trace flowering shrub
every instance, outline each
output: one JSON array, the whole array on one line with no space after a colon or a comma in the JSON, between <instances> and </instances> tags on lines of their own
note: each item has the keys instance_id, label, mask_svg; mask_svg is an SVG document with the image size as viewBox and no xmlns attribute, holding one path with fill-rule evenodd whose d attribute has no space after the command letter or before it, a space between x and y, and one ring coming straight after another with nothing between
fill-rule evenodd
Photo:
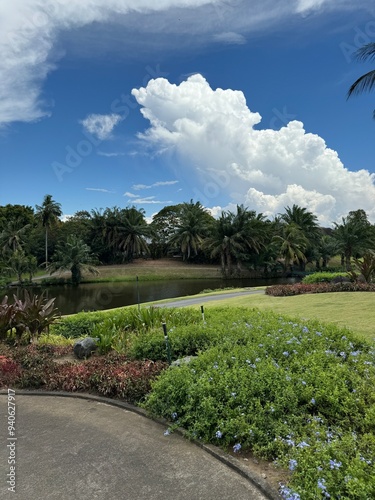
<instances>
[{"instance_id":1,"label":"flowering shrub","mask_svg":"<svg viewBox=\"0 0 375 500\"><path fill-rule=\"evenodd\" d=\"M282 285L276 285L267 287L265 291L266 295L277 296L290 296L308 293L321 293L336 292L375 291L375 284L356 282L342 282L340 283L301 283Z\"/></svg>"},{"instance_id":2,"label":"flowering shrub","mask_svg":"<svg viewBox=\"0 0 375 500\"><path fill-rule=\"evenodd\" d=\"M168 369L153 384L153 388L144 405L151 413L169 419L174 415L173 424L184 427L192 437L223 446L236 452L250 450L261 457L273 460L280 466L291 470L291 482L281 486L280 492L285 499L314 500L318 498L339 498L354 499L375 498L375 483L372 465L375 459L375 395L373 391L375 380L375 350L370 344L358 339L348 331L310 321L303 323L269 313L236 309L211 311L214 325L221 335L221 342L212 337L212 346L187 365Z\"/></svg>"}]
</instances>

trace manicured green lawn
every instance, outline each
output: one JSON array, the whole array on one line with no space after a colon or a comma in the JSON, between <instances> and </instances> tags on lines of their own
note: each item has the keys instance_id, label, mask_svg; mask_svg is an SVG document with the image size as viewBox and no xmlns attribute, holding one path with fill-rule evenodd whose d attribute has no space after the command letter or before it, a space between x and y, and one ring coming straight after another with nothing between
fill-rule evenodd
<instances>
[{"instance_id":1,"label":"manicured green lawn","mask_svg":"<svg viewBox=\"0 0 375 500\"><path fill-rule=\"evenodd\" d=\"M238 306L243 306L265 310L269 310L286 315L295 316L306 319L315 319L351 329L354 333L359 334L365 337L369 340L375 340L375 294L370 292L339 292L335 293L308 294L289 297L275 297L259 294L220 300L206 304L207 307L227 305Z\"/></svg>"}]
</instances>

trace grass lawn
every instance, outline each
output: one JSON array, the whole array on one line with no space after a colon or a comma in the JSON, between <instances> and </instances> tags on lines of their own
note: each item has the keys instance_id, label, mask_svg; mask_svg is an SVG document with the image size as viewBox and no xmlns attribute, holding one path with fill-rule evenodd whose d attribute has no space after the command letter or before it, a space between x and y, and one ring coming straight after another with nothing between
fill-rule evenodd
<instances>
[{"instance_id":1,"label":"grass lawn","mask_svg":"<svg viewBox=\"0 0 375 500\"><path fill-rule=\"evenodd\" d=\"M286 297L276 297L260 294L246 296L220 300L214 302L208 303L206 307L231 305L232 306L243 306L265 310L271 310L278 313L308 319L316 319L350 329L355 333L363 336L369 340L375 340L375 294L370 292L338 292L336 293L308 294Z\"/></svg>"},{"instance_id":2,"label":"grass lawn","mask_svg":"<svg viewBox=\"0 0 375 500\"><path fill-rule=\"evenodd\" d=\"M274 297L263 294L257 294L230 298L220 299L221 294L245 290L244 289L222 290L199 294L202 299L202 304L205 296L217 295L218 299L213 302L207 302L204 307L241 306L263 310L268 310L290 316L296 316L303 319L315 319L349 329L370 341L375 340L375 294L370 292L345 292L314 294L307 294L288 297ZM177 299L167 299L147 304L148 305L166 304L169 302L197 297L198 295L186 297L181 297ZM258 287L254 289L264 289L264 287Z\"/></svg>"},{"instance_id":3,"label":"grass lawn","mask_svg":"<svg viewBox=\"0 0 375 500\"><path fill-rule=\"evenodd\" d=\"M98 266L99 275L95 277L92 275L84 275L84 282L119 281L134 281L137 275L143 281L147 281L169 279L200 279L221 278L221 274L220 267L216 265L210 265L188 264L177 259L168 259L150 260L139 259L129 264L105 266Z\"/></svg>"}]
</instances>

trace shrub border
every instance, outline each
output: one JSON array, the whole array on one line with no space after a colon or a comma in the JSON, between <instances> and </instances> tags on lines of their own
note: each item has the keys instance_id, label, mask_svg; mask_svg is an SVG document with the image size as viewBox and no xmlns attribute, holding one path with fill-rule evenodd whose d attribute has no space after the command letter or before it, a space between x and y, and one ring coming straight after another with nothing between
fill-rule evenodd
<instances>
[{"instance_id":1,"label":"shrub border","mask_svg":"<svg viewBox=\"0 0 375 500\"><path fill-rule=\"evenodd\" d=\"M202 443L194 439L188 438L190 442L202 449L209 454L243 477L255 486L263 494L270 500L281 500L279 494L258 474L243 466L239 460L227 454L222 450L214 445ZM73 393L62 391L46 391L26 390L16 389L16 395L33 396L42 396L65 397L75 398L103 403L129 411L130 411L155 422L164 427L170 424L166 419L152 417L143 409L129 403L122 401L86 393ZM187 434L185 430L181 428L177 428L172 431L187 439ZM0 388L0 397L8 394L6 390Z\"/></svg>"}]
</instances>

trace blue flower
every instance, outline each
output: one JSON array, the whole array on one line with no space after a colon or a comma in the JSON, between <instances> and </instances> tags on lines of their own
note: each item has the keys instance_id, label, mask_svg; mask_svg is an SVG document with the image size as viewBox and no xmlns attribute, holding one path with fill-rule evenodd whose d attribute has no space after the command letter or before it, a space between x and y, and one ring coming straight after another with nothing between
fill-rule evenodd
<instances>
[{"instance_id":1,"label":"blue flower","mask_svg":"<svg viewBox=\"0 0 375 500\"><path fill-rule=\"evenodd\" d=\"M316 401L313 397L310 402L312 403L310 404L316 404Z\"/></svg>"},{"instance_id":2,"label":"blue flower","mask_svg":"<svg viewBox=\"0 0 375 500\"><path fill-rule=\"evenodd\" d=\"M176 412L173 412L172 415L171 414L173 420L177 419L177 415L178 416Z\"/></svg>"},{"instance_id":3,"label":"blue flower","mask_svg":"<svg viewBox=\"0 0 375 500\"><path fill-rule=\"evenodd\" d=\"M236 443L233 447L233 451L236 453L240 451L241 447L242 447L240 443Z\"/></svg>"},{"instance_id":4,"label":"blue flower","mask_svg":"<svg viewBox=\"0 0 375 500\"><path fill-rule=\"evenodd\" d=\"M284 351L283 354L283 355L287 357L288 355L289 357L289 352L288 351Z\"/></svg>"},{"instance_id":5,"label":"blue flower","mask_svg":"<svg viewBox=\"0 0 375 500\"><path fill-rule=\"evenodd\" d=\"M289 470L294 471L296 468L298 464L297 460L293 459L289 460Z\"/></svg>"},{"instance_id":6,"label":"blue flower","mask_svg":"<svg viewBox=\"0 0 375 500\"><path fill-rule=\"evenodd\" d=\"M294 492L289 488L284 485L280 485L280 492L284 500L301 500L301 498L299 494L295 492Z\"/></svg>"},{"instance_id":7,"label":"blue flower","mask_svg":"<svg viewBox=\"0 0 375 500\"><path fill-rule=\"evenodd\" d=\"M304 326L302 329L302 332L305 333L309 333L309 331L308 327Z\"/></svg>"},{"instance_id":8,"label":"blue flower","mask_svg":"<svg viewBox=\"0 0 375 500\"><path fill-rule=\"evenodd\" d=\"M223 435L221 431L219 430L217 431L216 432L216 438L220 439L220 437L221 439Z\"/></svg>"},{"instance_id":9,"label":"blue flower","mask_svg":"<svg viewBox=\"0 0 375 500\"><path fill-rule=\"evenodd\" d=\"M309 447L310 445L304 441L300 442L297 446L298 448L302 448Z\"/></svg>"},{"instance_id":10,"label":"blue flower","mask_svg":"<svg viewBox=\"0 0 375 500\"><path fill-rule=\"evenodd\" d=\"M318 483L317 481L318 488L322 489L323 491L326 490L325 481L324 477L323 479L318 479Z\"/></svg>"},{"instance_id":11,"label":"blue flower","mask_svg":"<svg viewBox=\"0 0 375 500\"><path fill-rule=\"evenodd\" d=\"M342 463L343 462L339 462L335 460L330 460L329 463L330 469L337 469L341 467Z\"/></svg>"}]
</instances>

